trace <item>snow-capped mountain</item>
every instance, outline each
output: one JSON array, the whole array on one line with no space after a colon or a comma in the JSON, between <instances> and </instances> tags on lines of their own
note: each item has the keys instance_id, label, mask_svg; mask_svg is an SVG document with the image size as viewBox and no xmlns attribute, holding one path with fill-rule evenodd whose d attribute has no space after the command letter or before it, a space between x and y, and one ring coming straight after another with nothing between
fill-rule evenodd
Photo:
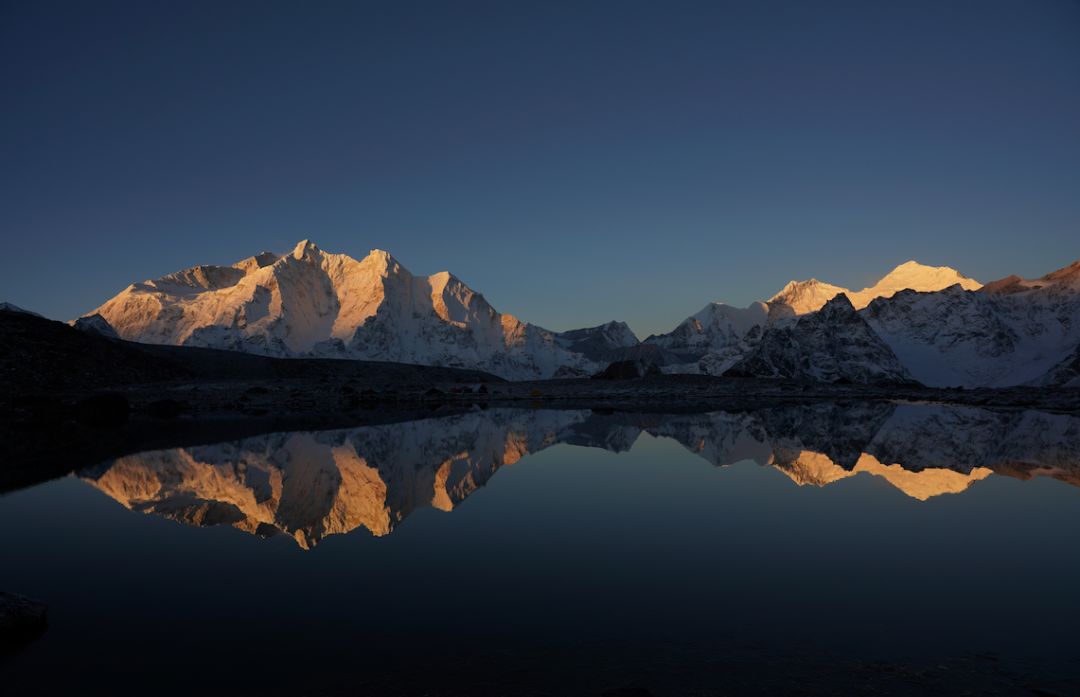
<instances>
[{"instance_id":1,"label":"snow-capped mountain","mask_svg":"<svg viewBox=\"0 0 1080 697\"><path fill-rule=\"evenodd\" d=\"M958 284L963 289L976 290L982 286L979 282L965 276L950 267L932 267L913 261L909 261L896 267L874 285L857 292L813 279L806 281L791 281L769 301L788 305L799 315L818 310L838 294L845 294L856 309L862 309L878 298L890 297L902 290L927 291L936 291Z\"/></svg>"},{"instance_id":2,"label":"snow-capped mountain","mask_svg":"<svg viewBox=\"0 0 1080 697\"><path fill-rule=\"evenodd\" d=\"M744 310L716 303L686 320L670 333L645 339L662 349L663 371L753 375L861 382L914 380L930 386L999 387L1022 384L1071 385L1078 382L1080 341L1080 261L1035 280L1013 276L984 285L949 268L906 262L869 288L848 295L842 288L814 280L790 283L767 304L759 302Z\"/></svg>"},{"instance_id":3,"label":"snow-capped mountain","mask_svg":"<svg viewBox=\"0 0 1080 697\"><path fill-rule=\"evenodd\" d=\"M818 310L830 300L840 294L851 295L851 290L813 279L803 281L793 280L787 283L770 301L790 307L795 314L804 314Z\"/></svg>"},{"instance_id":4,"label":"snow-capped mountain","mask_svg":"<svg viewBox=\"0 0 1080 697\"><path fill-rule=\"evenodd\" d=\"M362 260L323 251L306 239L285 256L264 253L229 266L199 266L131 286L89 314L100 314L123 340L239 350L274 356L305 356L355 358L481 369L509 379L549 378L561 369L587 374L603 367L590 356L627 345L633 336L625 324L615 323L562 336L495 310L484 298L447 271L426 277L414 276L387 252L375 250Z\"/></svg>"},{"instance_id":5,"label":"snow-capped mountain","mask_svg":"<svg viewBox=\"0 0 1080 697\"><path fill-rule=\"evenodd\" d=\"M841 294L828 301L819 311L767 328L753 350L731 367L728 374L761 377L773 377L830 382L873 383L911 383L912 377L893 352L866 323L845 295Z\"/></svg>"},{"instance_id":6,"label":"snow-capped mountain","mask_svg":"<svg viewBox=\"0 0 1080 697\"><path fill-rule=\"evenodd\" d=\"M900 265L872 286L857 292L813 279L806 281L791 281L767 302L754 303L744 309L718 303L712 303L682 322L671 333L647 337L643 343L658 345L662 350L663 371L671 373L699 373L720 375L753 353L768 329L786 327L794 317L816 312L838 295L845 295L855 309L860 309L876 298L890 296L903 289L936 290L959 284L966 288L979 288L980 284L948 267L931 267L912 261ZM854 369L847 371L852 379L863 371ZM757 368L764 369L764 364L758 361ZM771 369L766 374L777 374Z\"/></svg>"},{"instance_id":7,"label":"snow-capped mountain","mask_svg":"<svg viewBox=\"0 0 1080 697\"><path fill-rule=\"evenodd\" d=\"M875 299L863 312L867 322L892 349L916 380L931 386L1000 387L1026 383L1067 384L1069 360L1080 346L1080 261L1033 281L1012 276L973 292L954 286L931 294L904 290L890 298Z\"/></svg>"}]
</instances>

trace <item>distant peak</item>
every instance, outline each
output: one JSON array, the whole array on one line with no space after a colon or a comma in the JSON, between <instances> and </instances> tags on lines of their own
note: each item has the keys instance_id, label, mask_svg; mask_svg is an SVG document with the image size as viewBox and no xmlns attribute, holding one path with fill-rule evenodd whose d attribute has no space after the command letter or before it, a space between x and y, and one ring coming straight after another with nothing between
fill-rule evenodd
<instances>
[{"instance_id":1,"label":"distant peak","mask_svg":"<svg viewBox=\"0 0 1080 697\"><path fill-rule=\"evenodd\" d=\"M935 266L926 264L913 260L909 260L897 266L880 280L878 284L894 276L911 276L915 275L922 276L954 276L958 278L967 278L954 268L947 266Z\"/></svg>"},{"instance_id":2,"label":"distant peak","mask_svg":"<svg viewBox=\"0 0 1080 697\"><path fill-rule=\"evenodd\" d=\"M1080 277L1080 259L1069 265L1043 276L1041 280L1050 281L1070 280L1075 278Z\"/></svg>"}]
</instances>

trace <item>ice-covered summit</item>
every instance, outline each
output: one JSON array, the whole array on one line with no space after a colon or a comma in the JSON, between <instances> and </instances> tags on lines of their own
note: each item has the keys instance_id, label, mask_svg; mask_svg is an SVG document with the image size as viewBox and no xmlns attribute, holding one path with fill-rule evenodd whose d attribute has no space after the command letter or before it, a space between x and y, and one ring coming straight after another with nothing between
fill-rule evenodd
<instances>
[{"instance_id":1,"label":"ice-covered summit","mask_svg":"<svg viewBox=\"0 0 1080 697\"><path fill-rule=\"evenodd\" d=\"M936 267L925 265L915 261L908 261L896 267L872 286L859 291L854 291L813 279L806 281L791 281L778 293L771 298L770 302L784 303L792 308L796 314L805 314L822 308L829 300L842 293L846 295L856 309L862 309L875 299L881 297L891 297L901 290L936 291L955 285L967 290L976 290L982 287L980 283L947 266Z\"/></svg>"}]
</instances>

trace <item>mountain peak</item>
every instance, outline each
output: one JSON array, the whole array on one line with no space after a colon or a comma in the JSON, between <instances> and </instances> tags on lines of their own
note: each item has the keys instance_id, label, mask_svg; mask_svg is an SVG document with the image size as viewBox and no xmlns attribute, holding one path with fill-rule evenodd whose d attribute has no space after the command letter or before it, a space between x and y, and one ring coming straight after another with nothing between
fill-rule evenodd
<instances>
[{"instance_id":1,"label":"mountain peak","mask_svg":"<svg viewBox=\"0 0 1080 697\"><path fill-rule=\"evenodd\" d=\"M770 298L769 303L779 303L789 306L797 314L804 314L818 310L830 300L840 293L850 293L849 289L822 282L815 278L803 281L793 280L787 283L780 292Z\"/></svg>"},{"instance_id":2,"label":"mountain peak","mask_svg":"<svg viewBox=\"0 0 1080 697\"><path fill-rule=\"evenodd\" d=\"M897 277L902 277L906 279L920 280L937 277L945 277L963 279L968 279L953 268L948 266L933 266L921 263L912 259L897 266L884 276L874 287L881 285L884 281Z\"/></svg>"},{"instance_id":3,"label":"mountain peak","mask_svg":"<svg viewBox=\"0 0 1080 697\"><path fill-rule=\"evenodd\" d=\"M855 309L862 309L877 297L889 297L902 290L914 290L920 292L937 291L958 284L965 290L976 290L981 287L980 283L947 266L937 267L926 265L914 260L909 260L895 267L872 286L859 291L853 291L812 278L806 281L791 281L778 293L771 298L769 302L778 302L789 306L799 315L819 310L829 301L841 293L845 293Z\"/></svg>"},{"instance_id":4,"label":"mountain peak","mask_svg":"<svg viewBox=\"0 0 1080 697\"><path fill-rule=\"evenodd\" d=\"M312 242L308 239L302 239L294 248L292 254L293 257L297 259L302 259L309 255L319 252L319 248Z\"/></svg>"},{"instance_id":5,"label":"mountain peak","mask_svg":"<svg viewBox=\"0 0 1080 697\"><path fill-rule=\"evenodd\" d=\"M395 267L401 266L397 259L387 251L379 249L372 249L364 258L361 263L368 267L373 267L381 273L391 273Z\"/></svg>"}]
</instances>

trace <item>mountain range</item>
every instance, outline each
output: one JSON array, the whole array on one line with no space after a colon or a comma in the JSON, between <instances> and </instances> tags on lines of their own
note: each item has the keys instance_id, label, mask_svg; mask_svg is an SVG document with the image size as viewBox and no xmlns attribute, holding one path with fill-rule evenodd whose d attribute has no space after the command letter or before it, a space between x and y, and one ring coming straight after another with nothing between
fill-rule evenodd
<instances>
[{"instance_id":1,"label":"mountain range","mask_svg":"<svg viewBox=\"0 0 1080 697\"><path fill-rule=\"evenodd\" d=\"M136 342L218 348L281 357L349 358L480 369L511 380L588 376L621 359L647 360L669 373L723 374L856 383L920 383L930 386L1080 385L1080 261L1035 280L1012 276L984 285L948 267L932 267L910 261L896 267L872 286L856 292L814 279L790 282L769 300L738 308L714 301L678 324L671 332L640 340L623 321L564 332L554 332L498 311L482 296L448 271L417 277L386 251L374 250L361 260L325 252L306 239L285 256L264 252L228 266L198 266L132 285L74 323L79 329Z\"/></svg>"}]
</instances>

